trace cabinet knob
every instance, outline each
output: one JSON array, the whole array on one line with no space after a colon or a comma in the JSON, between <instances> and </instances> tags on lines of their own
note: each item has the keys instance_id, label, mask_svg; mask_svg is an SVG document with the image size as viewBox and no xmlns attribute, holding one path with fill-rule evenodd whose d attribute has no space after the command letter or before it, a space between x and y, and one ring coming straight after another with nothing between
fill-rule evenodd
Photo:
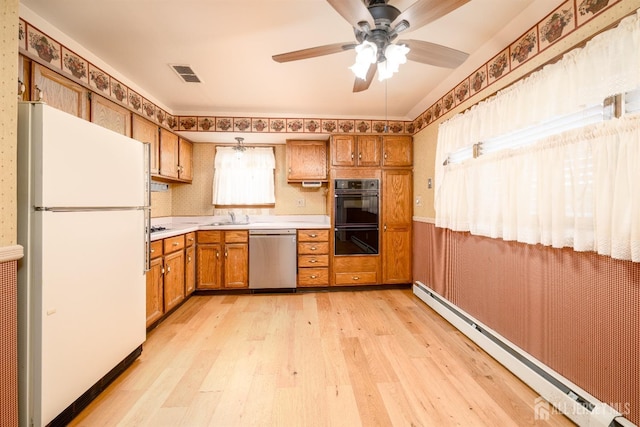
<instances>
[{"instance_id":1,"label":"cabinet knob","mask_svg":"<svg viewBox=\"0 0 640 427\"><path fill-rule=\"evenodd\" d=\"M219 258L220 254L219 251L216 251L216 258Z\"/></svg>"},{"instance_id":2,"label":"cabinet knob","mask_svg":"<svg viewBox=\"0 0 640 427\"><path fill-rule=\"evenodd\" d=\"M188 262L191 262L191 256L188 257Z\"/></svg>"},{"instance_id":3,"label":"cabinet knob","mask_svg":"<svg viewBox=\"0 0 640 427\"><path fill-rule=\"evenodd\" d=\"M44 92L36 85L35 88L35 97L37 101L39 101L43 100L44 96Z\"/></svg>"},{"instance_id":4,"label":"cabinet knob","mask_svg":"<svg viewBox=\"0 0 640 427\"><path fill-rule=\"evenodd\" d=\"M383 231L386 231L387 229L387 225L385 224L383 228Z\"/></svg>"},{"instance_id":5,"label":"cabinet knob","mask_svg":"<svg viewBox=\"0 0 640 427\"><path fill-rule=\"evenodd\" d=\"M358 158L361 159L362 159L362 155L360 152Z\"/></svg>"},{"instance_id":6,"label":"cabinet knob","mask_svg":"<svg viewBox=\"0 0 640 427\"><path fill-rule=\"evenodd\" d=\"M224 256L227 257L228 257L228 252L226 249L225 252Z\"/></svg>"},{"instance_id":7,"label":"cabinet knob","mask_svg":"<svg viewBox=\"0 0 640 427\"><path fill-rule=\"evenodd\" d=\"M167 265L166 270L166 274L169 274L171 270L169 265L168 267Z\"/></svg>"},{"instance_id":8,"label":"cabinet knob","mask_svg":"<svg viewBox=\"0 0 640 427\"><path fill-rule=\"evenodd\" d=\"M384 159L387 159L387 154L385 151L384 155Z\"/></svg>"},{"instance_id":9,"label":"cabinet knob","mask_svg":"<svg viewBox=\"0 0 640 427\"><path fill-rule=\"evenodd\" d=\"M354 153L351 153L351 158L353 161L354 157Z\"/></svg>"}]
</instances>

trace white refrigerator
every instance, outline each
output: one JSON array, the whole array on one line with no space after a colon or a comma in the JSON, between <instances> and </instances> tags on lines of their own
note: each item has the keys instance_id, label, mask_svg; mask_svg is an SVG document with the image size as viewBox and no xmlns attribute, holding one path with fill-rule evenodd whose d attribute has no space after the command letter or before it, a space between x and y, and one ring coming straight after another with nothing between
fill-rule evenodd
<instances>
[{"instance_id":1,"label":"white refrigerator","mask_svg":"<svg viewBox=\"0 0 640 427\"><path fill-rule=\"evenodd\" d=\"M145 278L149 239L148 146L144 144L48 106L43 103L20 103L18 122L18 243L23 246L25 255L18 266L19 382L20 426L64 425L78 403L91 397L95 385L105 383L103 377L124 360L136 359L146 335L145 316Z\"/></svg>"}]
</instances>

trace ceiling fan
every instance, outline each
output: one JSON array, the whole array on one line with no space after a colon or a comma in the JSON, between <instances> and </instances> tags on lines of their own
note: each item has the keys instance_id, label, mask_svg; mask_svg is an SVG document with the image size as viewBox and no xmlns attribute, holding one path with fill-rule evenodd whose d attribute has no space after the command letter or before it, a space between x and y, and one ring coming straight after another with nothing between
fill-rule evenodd
<instances>
[{"instance_id":1,"label":"ceiling fan","mask_svg":"<svg viewBox=\"0 0 640 427\"><path fill-rule=\"evenodd\" d=\"M305 59L337 53L347 50L355 49L358 53L356 65L351 67L356 75L353 92L360 92L368 89L376 73L383 78L389 77L389 57L394 56L399 47L402 51L400 63L405 59L446 68L455 68L467 60L468 54L448 47L420 40L400 40L394 43L399 33L409 29L415 30L449 13L471 0L419 0L401 12L386 0L327 0L330 5L347 21L353 26L357 43L349 42L337 43L294 51L272 56L273 60L280 63ZM358 68L358 64L365 56L366 62ZM395 68L396 72L398 63L394 62Z\"/></svg>"}]
</instances>

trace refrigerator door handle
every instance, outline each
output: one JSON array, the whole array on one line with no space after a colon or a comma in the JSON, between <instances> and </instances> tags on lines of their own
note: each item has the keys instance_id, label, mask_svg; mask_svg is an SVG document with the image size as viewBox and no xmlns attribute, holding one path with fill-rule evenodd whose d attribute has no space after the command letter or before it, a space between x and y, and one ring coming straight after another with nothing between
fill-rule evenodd
<instances>
[{"instance_id":1,"label":"refrigerator door handle","mask_svg":"<svg viewBox=\"0 0 640 427\"><path fill-rule=\"evenodd\" d=\"M148 207L144 209L145 224L144 231L145 235L144 236L145 245L144 243L144 261L145 259L144 268L144 272L145 274L150 271L150 267L151 257L150 253L151 249L151 211Z\"/></svg>"}]
</instances>

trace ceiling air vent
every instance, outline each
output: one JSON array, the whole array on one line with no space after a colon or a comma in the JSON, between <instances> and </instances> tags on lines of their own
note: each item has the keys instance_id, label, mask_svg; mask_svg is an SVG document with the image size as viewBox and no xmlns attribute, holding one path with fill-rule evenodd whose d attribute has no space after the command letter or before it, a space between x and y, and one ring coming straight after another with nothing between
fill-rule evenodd
<instances>
[{"instance_id":1,"label":"ceiling air vent","mask_svg":"<svg viewBox=\"0 0 640 427\"><path fill-rule=\"evenodd\" d=\"M184 82L191 83L200 83L201 81L190 66L186 65L170 65L171 67L178 75Z\"/></svg>"}]
</instances>

